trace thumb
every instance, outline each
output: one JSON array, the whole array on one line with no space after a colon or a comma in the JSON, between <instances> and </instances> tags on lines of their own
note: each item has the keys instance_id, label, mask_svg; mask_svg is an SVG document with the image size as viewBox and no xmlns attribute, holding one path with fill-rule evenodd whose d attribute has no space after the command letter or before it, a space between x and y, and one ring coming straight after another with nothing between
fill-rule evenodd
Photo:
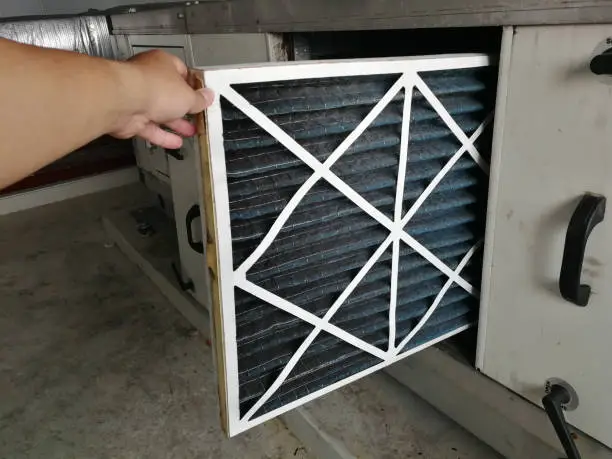
<instances>
[{"instance_id":1,"label":"thumb","mask_svg":"<svg viewBox=\"0 0 612 459\"><path fill-rule=\"evenodd\" d=\"M210 89L206 88L203 88L195 91L195 97L189 112L191 114L199 113L209 106L214 102L215 96L214 92Z\"/></svg>"}]
</instances>

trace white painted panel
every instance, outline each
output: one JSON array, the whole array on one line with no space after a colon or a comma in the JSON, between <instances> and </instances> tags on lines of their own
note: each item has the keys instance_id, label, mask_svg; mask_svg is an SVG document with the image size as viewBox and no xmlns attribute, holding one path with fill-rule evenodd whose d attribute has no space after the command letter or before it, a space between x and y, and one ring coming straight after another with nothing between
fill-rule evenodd
<instances>
[{"instance_id":1,"label":"white painted panel","mask_svg":"<svg viewBox=\"0 0 612 459\"><path fill-rule=\"evenodd\" d=\"M197 139L185 139L181 153L185 159L179 160L172 157L168 158L171 179L172 195L181 266L185 281L190 280L194 286L190 292L205 308L210 308L210 293L205 256L193 250L188 243L186 220L187 213L195 205L201 206L200 198L201 190L199 181L200 159L196 147ZM205 228L204 221L204 209L200 207L200 218L192 220L191 229L195 240L205 242L202 233L202 228Z\"/></svg>"},{"instance_id":2,"label":"white painted panel","mask_svg":"<svg viewBox=\"0 0 612 459\"><path fill-rule=\"evenodd\" d=\"M149 142L139 138L134 138L133 140L134 150L139 168L143 169L151 173L164 182L169 182L169 176L170 174L167 156L163 148L154 145Z\"/></svg>"},{"instance_id":3,"label":"white painted panel","mask_svg":"<svg viewBox=\"0 0 612 459\"><path fill-rule=\"evenodd\" d=\"M609 389L612 384L610 349L612 342L612 270L612 217L610 209L604 222L595 228L588 244L582 280L594 289L588 307L579 307L562 299L558 287L565 234L569 220L580 197L587 191L612 197L612 84L590 73L588 65L596 47L612 35L612 26L587 26L519 27L514 35L507 79L507 97L505 113L498 113L498 122L504 122L498 162L499 180L494 183L491 196L496 197L487 241L491 255L490 278L483 305L487 310L481 321L481 358L479 364L484 373L537 404L543 398L545 381L552 376L567 380L577 391L580 401L578 409L567 413L568 419L577 427L612 447L612 400Z\"/></svg>"}]
</instances>

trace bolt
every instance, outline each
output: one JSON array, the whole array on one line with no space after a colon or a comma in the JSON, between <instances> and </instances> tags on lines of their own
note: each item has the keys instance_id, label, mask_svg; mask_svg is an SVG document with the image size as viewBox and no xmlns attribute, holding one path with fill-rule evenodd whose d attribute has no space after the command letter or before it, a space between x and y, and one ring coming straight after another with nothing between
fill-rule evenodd
<instances>
[{"instance_id":1,"label":"bolt","mask_svg":"<svg viewBox=\"0 0 612 459\"><path fill-rule=\"evenodd\" d=\"M178 13L177 16L178 19L184 19L185 17L184 13Z\"/></svg>"},{"instance_id":2,"label":"bolt","mask_svg":"<svg viewBox=\"0 0 612 459\"><path fill-rule=\"evenodd\" d=\"M139 224L138 222L137 229L138 233L142 236L150 236L154 234L154 230L152 226L148 223L144 222L140 222Z\"/></svg>"}]
</instances>

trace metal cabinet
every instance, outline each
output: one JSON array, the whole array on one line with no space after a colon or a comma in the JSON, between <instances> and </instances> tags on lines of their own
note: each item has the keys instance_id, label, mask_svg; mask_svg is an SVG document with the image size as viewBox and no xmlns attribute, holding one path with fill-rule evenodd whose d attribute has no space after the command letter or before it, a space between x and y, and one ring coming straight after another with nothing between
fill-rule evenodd
<instances>
[{"instance_id":1,"label":"metal cabinet","mask_svg":"<svg viewBox=\"0 0 612 459\"><path fill-rule=\"evenodd\" d=\"M187 36L182 35L172 36L153 37L145 36L129 36L120 41L127 58L141 53L155 49L161 49L180 58L190 66L193 66L193 58L190 43ZM141 139L134 139L134 145L138 166L140 169L154 176L154 178L163 182L170 183L170 172L169 168L168 157L163 149Z\"/></svg>"},{"instance_id":2,"label":"metal cabinet","mask_svg":"<svg viewBox=\"0 0 612 459\"><path fill-rule=\"evenodd\" d=\"M488 376L540 406L548 388L564 383L574 398L564 407L567 420L581 431L612 447L612 400L607 390L612 381L608 337L612 328L612 310L608 304L612 294L612 284L608 266L612 258L612 246L606 238L612 230L612 217L606 217L602 205L591 216L604 218L581 238L566 235L583 196L612 197L612 77L594 75L588 65L594 57L612 46L612 26L606 25L508 27L502 45L489 197L478 343L477 367ZM139 162L143 168L159 172L166 170L174 208L181 262L180 275L200 302L209 306L205 265L199 244L205 240L196 221L203 208L200 160L197 145L189 139L177 157L164 155L161 165L154 160ZM130 53L158 47L180 55L191 67L287 59L287 53L277 36L262 34L134 36L126 37ZM566 245L579 254L586 247L585 258L565 267L574 288L589 284L592 293L585 307L562 297L559 286Z\"/></svg>"},{"instance_id":3,"label":"metal cabinet","mask_svg":"<svg viewBox=\"0 0 612 459\"><path fill-rule=\"evenodd\" d=\"M204 214L202 213L200 160L196 139L186 139L180 151L170 152L141 140L135 139L134 146L138 164L147 187L157 194L167 211L175 220L180 263L175 263L174 268L181 287L191 293L199 303L209 308L209 291L205 259L201 220ZM117 37L118 47L123 57L129 57L139 53L155 49L161 49L182 59L189 67L287 60L287 51L280 36L272 34L207 34L205 35L133 35Z\"/></svg>"},{"instance_id":4,"label":"metal cabinet","mask_svg":"<svg viewBox=\"0 0 612 459\"><path fill-rule=\"evenodd\" d=\"M193 138L184 140L183 148L168 157L175 224L179 251L180 267L177 263L174 268L182 288L191 292L198 302L208 308L210 304L210 295L207 272L204 256L205 241L202 231L204 214L201 210L203 204L200 197L202 188L201 181L200 165L197 140Z\"/></svg>"},{"instance_id":5,"label":"metal cabinet","mask_svg":"<svg viewBox=\"0 0 612 459\"><path fill-rule=\"evenodd\" d=\"M189 291L199 303L207 307L210 303L206 270L203 261L203 239L199 223L200 213L200 203L199 158L195 153L196 143L195 139L185 139L183 147L179 151L168 152L161 148L137 139L134 144L139 166L150 179L145 181L149 188L160 196L165 196L160 200L165 203L165 209L171 208L170 215L174 217L179 251L179 258L173 266L178 282L182 289ZM194 63L190 37L186 35L170 35L166 36L130 36L125 38L129 44L130 56L158 48L178 57L191 67ZM165 183L164 191L160 193L160 180L151 180L150 173Z\"/></svg>"},{"instance_id":6,"label":"metal cabinet","mask_svg":"<svg viewBox=\"0 0 612 459\"><path fill-rule=\"evenodd\" d=\"M540 404L547 388L556 382L568 385L575 395L563 408L570 423L608 446L612 446L612 359L611 355L612 307L612 273L609 266L612 261L612 216L605 216L601 197L612 197L612 78L594 75L589 68L590 60L612 44L612 25L585 25L578 26L519 27L506 36L501 66L488 219L483 296L479 329L478 366L482 372L534 403ZM599 208L592 207L591 225L595 227L589 238L588 212L580 214L586 207L577 207L586 193L598 202ZM580 295L580 284L592 287L588 305ZM560 284L571 291L561 296ZM587 248L583 261L580 255L585 243Z\"/></svg>"}]
</instances>

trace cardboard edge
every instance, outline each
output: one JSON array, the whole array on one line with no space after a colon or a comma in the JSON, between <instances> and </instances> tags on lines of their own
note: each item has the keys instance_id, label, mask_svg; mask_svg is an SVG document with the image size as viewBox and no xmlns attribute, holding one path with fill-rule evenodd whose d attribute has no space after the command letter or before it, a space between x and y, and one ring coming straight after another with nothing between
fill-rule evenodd
<instances>
[{"instance_id":1,"label":"cardboard edge","mask_svg":"<svg viewBox=\"0 0 612 459\"><path fill-rule=\"evenodd\" d=\"M221 424L226 435L230 435L228 412L228 396L226 376L226 360L223 327L223 311L221 305L221 289L219 281L219 275L220 269L216 236L217 232L216 223L214 212L215 198L212 183L212 175L208 134L208 124L205 110L195 116L195 120L197 132L202 175L202 187L205 221L202 231L206 239L206 260L210 282L211 296L211 337L214 351L213 358L217 374L220 414ZM195 89L205 88L204 72L200 70L191 70L189 74L189 84Z\"/></svg>"}]
</instances>

